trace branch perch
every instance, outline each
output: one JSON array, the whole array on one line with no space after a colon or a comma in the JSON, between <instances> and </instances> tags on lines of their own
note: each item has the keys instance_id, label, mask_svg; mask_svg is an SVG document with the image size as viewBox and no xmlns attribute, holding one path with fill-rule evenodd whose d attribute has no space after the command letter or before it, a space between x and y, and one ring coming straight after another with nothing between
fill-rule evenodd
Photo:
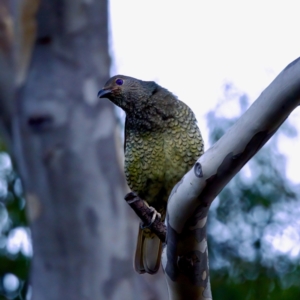
<instances>
[{"instance_id":1,"label":"branch perch","mask_svg":"<svg viewBox=\"0 0 300 300\"><path fill-rule=\"evenodd\" d=\"M164 243L165 243L166 239L166 227L162 221L158 218L155 218L154 222L151 224L153 213L153 212L150 208L145 202L145 201L140 198L139 198L137 194L133 192L129 192L124 198L126 201L135 212L144 224L150 224L149 229L158 236L160 240Z\"/></svg>"}]
</instances>

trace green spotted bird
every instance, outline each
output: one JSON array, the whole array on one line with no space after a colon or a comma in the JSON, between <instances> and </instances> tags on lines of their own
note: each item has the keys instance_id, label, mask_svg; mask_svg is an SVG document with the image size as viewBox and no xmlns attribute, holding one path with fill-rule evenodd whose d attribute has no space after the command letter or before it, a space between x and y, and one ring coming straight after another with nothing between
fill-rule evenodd
<instances>
[{"instance_id":1,"label":"green spotted bird","mask_svg":"<svg viewBox=\"0 0 300 300\"><path fill-rule=\"evenodd\" d=\"M189 107L166 89L151 81L144 81L122 75L118 75L109 79L103 88L98 93L98 98L107 98L116 105L122 108L126 112L125 131L125 173L127 182L131 190L135 192L161 215L163 221L165 217L168 197L173 187L193 165L203 152L204 144L193 112ZM135 269L138 273L146 273L153 274L158 271L161 259L162 245L158 237L147 228L142 229L140 225L134 263Z\"/></svg>"}]
</instances>

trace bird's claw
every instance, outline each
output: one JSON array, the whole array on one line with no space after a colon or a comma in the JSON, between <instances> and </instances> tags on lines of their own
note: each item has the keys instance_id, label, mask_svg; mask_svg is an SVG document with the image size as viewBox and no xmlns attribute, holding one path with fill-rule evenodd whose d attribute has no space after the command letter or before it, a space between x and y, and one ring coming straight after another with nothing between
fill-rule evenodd
<instances>
[{"instance_id":1,"label":"bird's claw","mask_svg":"<svg viewBox=\"0 0 300 300\"><path fill-rule=\"evenodd\" d=\"M154 209L154 208L149 206L149 208L153 213L150 223L147 225L146 225L143 223L140 224L141 229L149 228L154 222L156 218L162 219L161 218L161 214Z\"/></svg>"}]
</instances>

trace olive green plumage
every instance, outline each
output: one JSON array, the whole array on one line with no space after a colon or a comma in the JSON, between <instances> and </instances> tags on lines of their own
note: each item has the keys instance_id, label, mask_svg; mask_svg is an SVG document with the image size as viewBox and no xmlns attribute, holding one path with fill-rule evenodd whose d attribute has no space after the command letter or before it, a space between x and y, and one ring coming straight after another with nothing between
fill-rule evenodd
<instances>
[{"instance_id":1,"label":"olive green plumage","mask_svg":"<svg viewBox=\"0 0 300 300\"><path fill-rule=\"evenodd\" d=\"M127 182L131 190L135 192L151 206L161 213L164 220L169 194L174 186L193 165L202 153L204 145L194 114L188 106L179 100L171 93L154 82L148 82L121 75L117 75L108 80L103 89L99 92L98 96L108 98L115 104L123 109L126 113L125 132L125 173ZM159 269L161 252L161 244L158 238L147 229L143 230L140 229L135 261L135 269L140 273L146 272L153 274Z\"/></svg>"}]
</instances>

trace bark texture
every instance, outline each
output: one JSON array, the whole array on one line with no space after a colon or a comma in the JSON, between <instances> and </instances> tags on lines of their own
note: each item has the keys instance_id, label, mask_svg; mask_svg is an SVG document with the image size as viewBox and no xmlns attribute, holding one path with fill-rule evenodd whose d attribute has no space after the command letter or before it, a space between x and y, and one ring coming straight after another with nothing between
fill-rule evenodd
<instances>
[{"instance_id":1,"label":"bark texture","mask_svg":"<svg viewBox=\"0 0 300 300\"><path fill-rule=\"evenodd\" d=\"M136 193L133 192L126 194L125 199L130 206L137 215L141 220L144 228L149 228L152 232L156 234L163 244L166 240L166 227L159 217L153 212L148 205L146 205L145 201L138 197Z\"/></svg>"},{"instance_id":2,"label":"bark texture","mask_svg":"<svg viewBox=\"0 0 300 300\"><path fill-rule=\"evenodd\" d=\"M7 19L1 18L0 63L0 95L1 123L10 145L25 187L28 211L31 225L34 254L31 271L31 282L33 290L33 300L83 299L166 299L167 292L162 274L156 277L135 275L132 265L133 255L137 232L138 220L123 200L126 189L120 155L117 150L119 135L112 105L107 101L97 99L97 92L109 77L110 59L108 52L108 24L107 1L66 0L62 1L45 0L1 1L0 13Z\"/></svg>"},{"instance_id":3,"label":"bark texture","mask_svg":"<svg viewBox=\"0 0 300 300\"><path fill-rule=\"evenodd\" d=\"M223 137L201 156L194 166L173 189L168 202L167 227L167 235L166 248L163 254L163 264L168 284L171 300L188 299L207 300L212 299L209 278L208 258L206 232L207 215L210 205L214 199L231 179L259 150L272 136L295 108L300 105L300 57L287 66L263 92L260 96Z\"/></svg>"}]
</instances>

